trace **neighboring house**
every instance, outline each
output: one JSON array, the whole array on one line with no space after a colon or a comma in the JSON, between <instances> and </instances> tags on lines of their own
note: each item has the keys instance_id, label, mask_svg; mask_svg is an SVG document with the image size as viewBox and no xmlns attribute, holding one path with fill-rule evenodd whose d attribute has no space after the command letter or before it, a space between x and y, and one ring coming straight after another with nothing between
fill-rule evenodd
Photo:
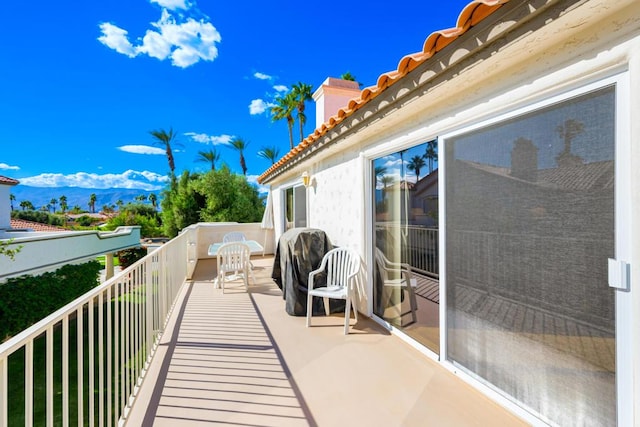
<instances>
[{"instance_id":1,"label":"neighboring house","mask_svg":"<svg viewBox=\"0 0 640 427\"><path fill-rule=\"evenodd\" d=\"M10 222L11 227L10 228L15 231L28 231L41 232L70 231L61 227L53 226L48 224L44 224L26 220L12 218Z\"/></svg>"},{"instance_id":2,"label":"neighboring house","mask_svg":"<svg viewBox=\"0 0 640 427\"><path fill-rule=\"evenodd\" d=\"M17 180L0 175L0 240L8 244L13 248L20 247L20 251L15 255L14 259L0 255L0 287L6 279L27 274L36 275L55 270L66 264L80 263L94 259L99 255L106 254L107 261L106 270L106 278L113 276L113 253L120 250L140 246L140 227L120 227L112 232L82 231L71 231L56 227L23 220L11 219L10 194L10 187L19 184Z\"/></svg>"},{"instance_id":3,"label":"neighboring house","mask_svg":"<svg viewBox=\"0 0 640 427\"><path fill-rule=\"evenodd\" d=\"M460 14L456 28L435 32L425 40L423 50L400 59L397 69L381 75L375 86L352 92L352 99L336 111L328 111L331 79L313 97L321 106L316 130L258 178L272 189L276 238L286 230L288 217L294 211L297 224L324 230L335 245L356 248L364 261L366 282L359 309L529 422L563 425L640 425L640 291L636 278L640 276L640 152L635 146L640 137L640 1L636 0L484 0L471 2ZM408 298L394 296L380 284L374 255L377 248L392 260L412 263L417 277L439 278L439 299L426 296L418 286L417 321L406 322L401 312ZM436 139L438 147L437 174L407 191L401 188L386 193L376 173L383 169L404 183L406 160L425 152L427 142ZM412 229L421 230L414 201L426 195L438 206L436 252ZM418 265L422 256L439 259L439 274ZM305 188L300 180L304 172L311 179ZM464 408L464 402L451 402L452 407Z\"/></svg>"}]
</instances>

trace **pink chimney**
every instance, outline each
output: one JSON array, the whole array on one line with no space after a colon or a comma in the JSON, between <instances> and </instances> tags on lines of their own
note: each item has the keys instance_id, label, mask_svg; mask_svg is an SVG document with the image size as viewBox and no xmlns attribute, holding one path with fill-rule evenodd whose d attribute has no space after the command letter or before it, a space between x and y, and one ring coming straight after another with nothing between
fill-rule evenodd
<instances>
[{"instance_id":1,"label":"pink chimney","mask_svg":"<svg viewBox=\"0 0 640 427\"><path fill-rule=\"evenodd\" d=\"M349 100L359 97L361 92L358 82L329 77L322 84L313 94L313 98L316 103L316 129L324 123L331 117L337 114L338 110L347 106Z\"/></svg>"}]
</instances>

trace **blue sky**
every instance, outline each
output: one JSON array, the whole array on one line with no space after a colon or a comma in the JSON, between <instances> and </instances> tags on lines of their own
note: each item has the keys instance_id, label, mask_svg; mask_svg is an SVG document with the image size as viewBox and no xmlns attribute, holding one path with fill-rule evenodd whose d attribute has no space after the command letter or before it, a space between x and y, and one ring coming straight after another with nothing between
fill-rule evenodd
<instances>
[{"instance_id":1,"label":"blue sky","mask_svg":"<svg viewBox=\"0 0 640 427\"><path fill-rule=\"evenodd\" d=\"M61 187L162 189L169 169L164 152L154 145L149 130L172 128L179 136L175 151L176 170L207 171L208 165L196 162L198 151L215 148L232 170L241 173L237 153L225 145L234 136L250 142L245 153L249 179L253 181L271 165L255 153L265 146L278 146L281 157L289 150L287 123L272 123L268 108L276 95L286 92L295 82L309 83L315 90L328 76L337 77L348 70L366 87L374 84L380 74L395 69L403 55L420 51L427 36L433 31L454 26L467 0L453 0L408 2L400 7L386 1L351 1L331 11L332 3L273 0L269 2L225 2L205 0L114 0L92 1L58 0L7 1L3 6L4 19L0 31L4 61L0 69L0 174L17 179L24 185ZM315 124L315 109L311 101L307 107L306 135L312 132Z\"/></svg>"}]
</instances>

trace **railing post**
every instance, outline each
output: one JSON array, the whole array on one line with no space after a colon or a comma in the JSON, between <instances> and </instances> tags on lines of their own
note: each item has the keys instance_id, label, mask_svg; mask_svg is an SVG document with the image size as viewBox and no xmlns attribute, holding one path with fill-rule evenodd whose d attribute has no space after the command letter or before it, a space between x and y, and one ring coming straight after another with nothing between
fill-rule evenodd
<instances>
[{"instance_id":1,"label":"railing post","mask_svg":"<svg viewBox=\"0 0 640 427\"><path fill-rule=\"evenodd\" d=\"M33 427L33 340L29 340L25 345L25 427Z\"/></svg>"},{"instance_id":2,"label":"railing post","mask_svg":"<svg viewBox=\"0 0 640 427\"><path fill-rule=\"evenodd\" d=\"M49 427L53 426L54 417L53 398L54 395L53 388L53 326L50 324L46 331L46 353L45 357L46 361L45 365L46 389L46 425Z\"/></svg>"},{"instance_id":3,"label":"railing post","mask_svg":"<svg viewBox=\"0 0 640 427\"><path fill-rule=\"evenodd\" d=\"M0 427L7 427L8 423L8 380L7 357L0 357Z\"/></svg>"}]
</instances>

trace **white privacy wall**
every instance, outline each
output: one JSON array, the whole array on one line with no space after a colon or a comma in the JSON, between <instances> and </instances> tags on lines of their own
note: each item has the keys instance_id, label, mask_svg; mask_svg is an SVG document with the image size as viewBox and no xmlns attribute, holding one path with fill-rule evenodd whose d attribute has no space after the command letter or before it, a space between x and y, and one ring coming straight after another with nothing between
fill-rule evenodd
<instances>
[{"instance_id":1,"label":"white privacy wall","mask_svg":"<svg viewBox=\"0 0 640 427\"><path fill-rule=\"evenodd\" d=\"M314 186L308 188L308 210L310 227L321 229L326 232L334 245L350 247L362 254L365 250L362 246L363 238L363 225L365 221L363 215L364 199L362 181L363 180L361 162L356 151L348 151L344 153L339 153L315 165L317 172L313 172Z\"/></svg>"}]
</instances>

